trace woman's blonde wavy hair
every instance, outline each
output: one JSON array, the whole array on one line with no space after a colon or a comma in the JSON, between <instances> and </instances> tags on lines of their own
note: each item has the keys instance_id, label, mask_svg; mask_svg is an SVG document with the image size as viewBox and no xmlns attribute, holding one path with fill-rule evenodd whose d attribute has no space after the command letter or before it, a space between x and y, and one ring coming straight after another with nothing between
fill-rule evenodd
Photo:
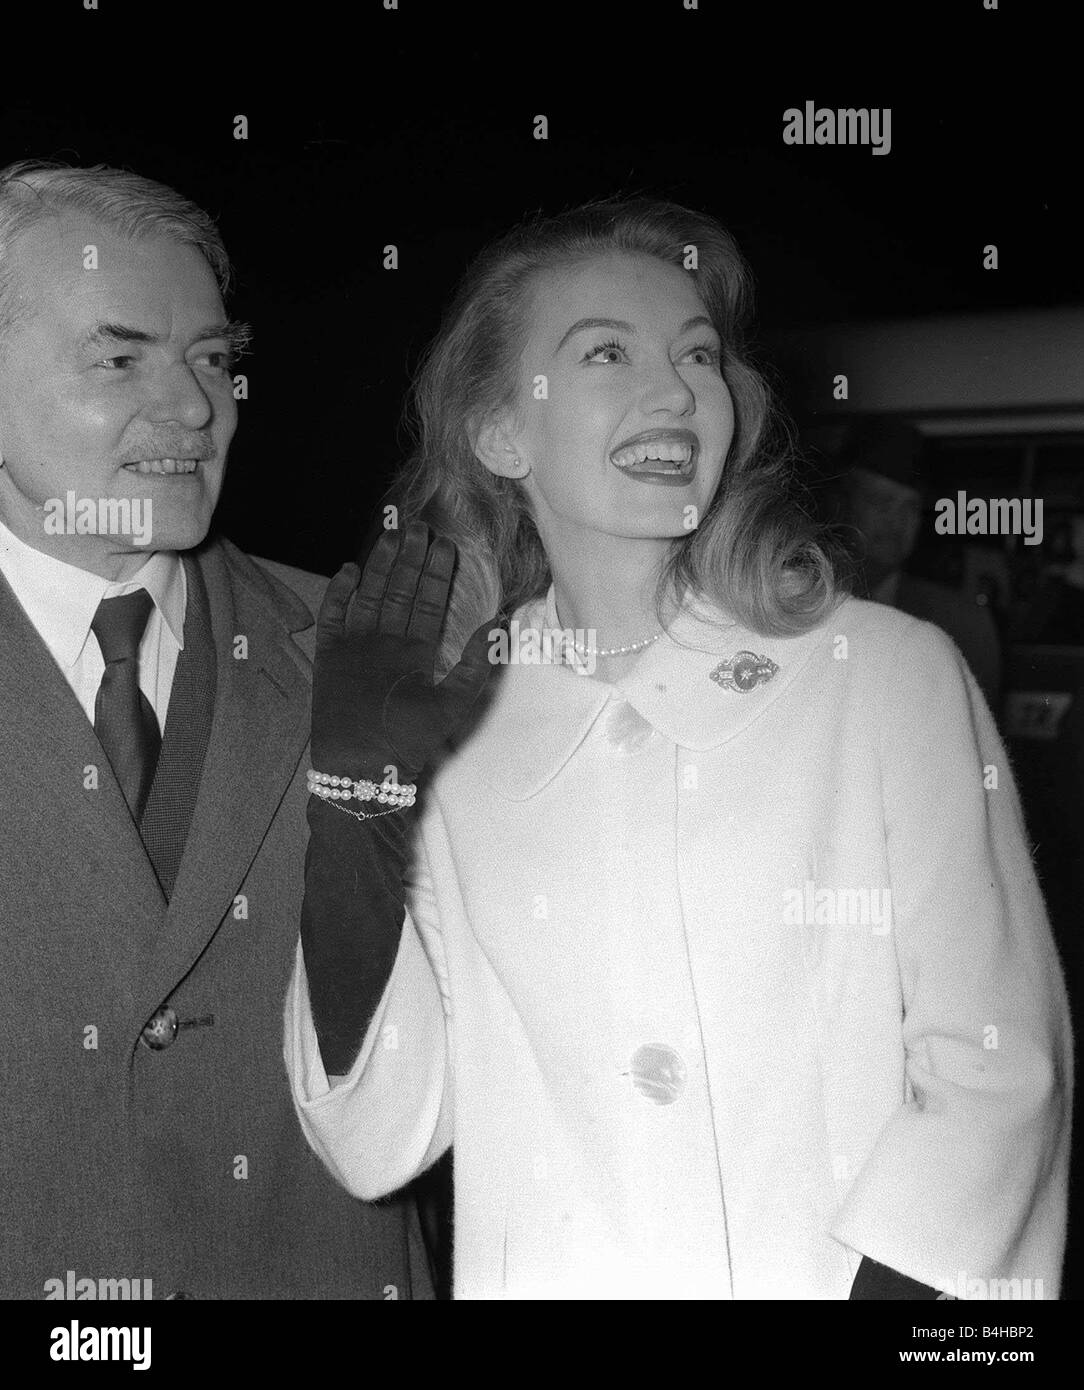
<instances>
[{"instance_id":1,"label":"woman's blonde wavy hair","mask_svg":"<svg viewBox=\"0 0 1084 1390\"><path fill-rule=\"evenodd\" d=\"M473 630L496 614L508 616L521 604L545 592L552 576L520 482L491 473L476 457L474 442L491 412L518 410L521 357L528 337L532 282L539 272L611 252L648 255L684 269L694 247L696 266L688 270L723 343L721 368L735 405L735 433L718 489L697 530L674 539L661 570L656 597L660 611L668 591L678 597L686 591L715 603L756 634L780 636L801 634L824 620L840 598L832 533L810 519L796 479L792 433L773 401L767 382L747 357L746 334L752 307L752 276L734 240L714 219L671 202L639 197L598 201L552 216L532 216L485 248L468 267L416 374L405 417L416 444L389 490L405 524L419 518L456 543L459 558L439 664L453 665Z\"/></svg>"}]
</instances>

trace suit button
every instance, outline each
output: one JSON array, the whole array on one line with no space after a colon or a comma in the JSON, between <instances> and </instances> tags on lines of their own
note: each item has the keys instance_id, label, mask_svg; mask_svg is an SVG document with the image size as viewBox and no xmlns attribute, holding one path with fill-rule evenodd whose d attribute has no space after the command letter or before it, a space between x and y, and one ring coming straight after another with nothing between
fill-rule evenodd
<instances>
[{"instance_id":1,"label":"suit button","mask_svg":"<svg viewBox=\"0 0 1084 1390\"><path fill-rule=\"evenodd\" d=\"M670 1104L675 1101L683 1088L686 1080L686 1067L679 1054L664 1044L649 1044L641 1047L634 1053L630 1063L629 1073L633 1084L638 1093L658 1105Z\"/></svg>"},{"instance_id":2,"label":"suit button","mask_svg":"<svg viewBox=\"0 0 1084 1390\"><path fill-rule=\"evenodd\" d=\"M152 1050L161 1050L171 1045L177 1035L178 1023L176 1012L170 1006L161 1006L143 1028L141 1036L143 1042Z\"/></svg>"}]
</instances>

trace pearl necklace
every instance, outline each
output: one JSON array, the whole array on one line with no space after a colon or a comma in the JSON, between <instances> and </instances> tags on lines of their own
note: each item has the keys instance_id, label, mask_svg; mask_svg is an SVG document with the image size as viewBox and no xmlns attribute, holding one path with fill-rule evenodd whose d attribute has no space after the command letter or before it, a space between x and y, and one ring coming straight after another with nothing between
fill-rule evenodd
<instances>
[{"instance_id":1,"label":"pearl necklace","mask_svg":"<svg viewBox=\"0 0 1084 1390\"><path fill-rule=\"evenodd\" d=\"M572 646L579 655L591 657L609 657L633 652L641 650L659 639L663 634L662 630L649 637L630 644L607 649L603 648L588 649L573 641Z\"/></svg>"},{"instance_id":2,"label":"pearl necklace","mask_svg":"<svg viewBox=\"0 0 1084 1390\"><path fill-rule=\"evenodd\" d=\"M625 654L641 650L658 640L663 635L664 629L660 629L658 632L644 639L622 646L611 648L599 648L589 649L581 646L573 639L571 646L578 655L586 657L607 657ZM554 609L559 626L561 620L555 604Z\"/></svg>"}]
</instances>

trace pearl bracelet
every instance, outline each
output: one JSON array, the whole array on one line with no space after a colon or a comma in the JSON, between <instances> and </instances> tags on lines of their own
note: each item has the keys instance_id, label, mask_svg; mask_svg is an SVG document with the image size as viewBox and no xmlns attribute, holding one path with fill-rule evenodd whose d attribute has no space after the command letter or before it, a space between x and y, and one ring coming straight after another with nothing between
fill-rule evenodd
<instances>
[{"instance_id":1,"label":"pearl bracelet","mask_svg":"<svg viewBox=\"0 0 1084 1390\"><path fill-rule=\"evenodd\" d=\"M310 768L307 773L309 793L328 800L341 801L356 799L363 802L372 800L389 805L394 810L411 807L415 803L417 784L402 784L386 778L380 785L370 780L356 780L349 777L322 773Z\"/></svg>"}]
</instances>

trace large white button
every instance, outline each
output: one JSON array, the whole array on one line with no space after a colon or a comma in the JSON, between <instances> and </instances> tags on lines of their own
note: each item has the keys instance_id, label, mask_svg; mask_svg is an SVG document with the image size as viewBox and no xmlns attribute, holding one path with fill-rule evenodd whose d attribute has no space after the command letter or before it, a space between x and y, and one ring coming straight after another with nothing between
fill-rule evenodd
<instances>
[{"instance_id":1,"label":"large white button","mask_svg":"<svg viewBox=\"0 0 1084 1390\"><path fill-rule=\"evenodd\" d=\"M637 1049L631 1060L629 1073L634 1087L642 1096L658 1105L670 1104L676 1100L684 1086L686 1078L686 1067L679 1054L671 1048L662 1044L646 1044Z\"/></svg>"}]
</instances>

